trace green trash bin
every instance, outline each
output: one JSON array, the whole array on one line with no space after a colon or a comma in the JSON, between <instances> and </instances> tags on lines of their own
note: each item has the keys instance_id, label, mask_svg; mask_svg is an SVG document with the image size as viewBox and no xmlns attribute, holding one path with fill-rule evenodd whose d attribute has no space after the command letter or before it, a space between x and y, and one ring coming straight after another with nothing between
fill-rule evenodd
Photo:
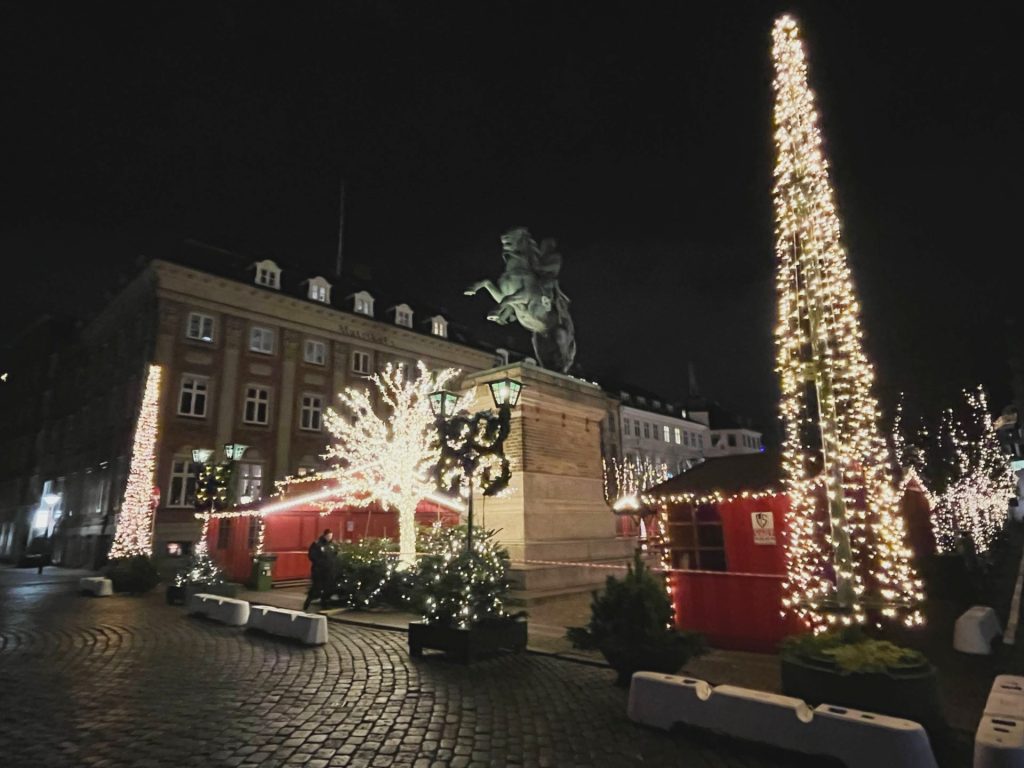
<instances>
[{"instance_id":1,"label":"green trash bin","mask_svg":"<svg viewBox=\"0 0 1024 768\"><path fill-rule=\"evenodd\" d=\"M251 587L258 591L263 591L271 589L272 585L272 567L277 558L276 554L262 554L254 557L251 581Z\"/></svg>"}]
</instances>

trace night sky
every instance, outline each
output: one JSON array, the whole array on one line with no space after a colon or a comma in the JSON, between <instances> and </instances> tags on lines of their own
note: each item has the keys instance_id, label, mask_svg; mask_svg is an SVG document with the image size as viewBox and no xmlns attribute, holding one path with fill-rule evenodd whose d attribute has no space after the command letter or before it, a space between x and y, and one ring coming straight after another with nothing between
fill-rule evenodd
<instances>
[{"instance_id":1,"label":"night sky","mask_svg":"<svg viewBox=\"0 0 1024 768\"><path fill-rule=\"evenodd\" d=\"M875 362L884 405L901 389L925 410L946 405L962 385L985 382L999 407L1008 399L1005 316L1020 312L1022 187L1019 35L1022 12L982 6L946 13L929 4L894 12L865 3L516 3L350 2L270 4L210 3L4 3L1 38L5 198L0 243L6 279L0 283L0 321L5 342L41 310L88 313L137 260L189 238L327 274L337 247L339 185L347 183L345 267L363 266L393 294L407 291L470 323L485 315L490 300L461 296L465 284L501 271L499 234L517 224L558 240L565 260L560 284L573 301L581 367L588 378L624 379L672 398L683 394L690 360L703 392L768 427L774 420L772 237L769 41L772 19L779 10L795 10L803 25L854 276L863 302L868 353Z\"/></svg>"}]
</instances>

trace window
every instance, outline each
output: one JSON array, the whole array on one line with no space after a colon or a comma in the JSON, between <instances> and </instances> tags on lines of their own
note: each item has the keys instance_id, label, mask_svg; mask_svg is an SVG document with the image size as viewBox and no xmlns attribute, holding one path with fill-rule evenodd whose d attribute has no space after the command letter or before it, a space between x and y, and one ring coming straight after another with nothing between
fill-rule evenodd
<instances>
[{"instance_id":1,"label":"window","mask_svg":"<svg viewBox=\"0 0 1024 768\"><path fill-rule=\"evenodd\" d=\"M701 433L697 435L698 445L700 449L704 449L704 437L702 433Z\"/></svg>"},{"instance_id":2,"label":"window","mask_svg":"<svg viewBox=\"0 0 1024 768\"><path fill-rule=\"evenodd\" d=\"M317 395L303 395L302 399L300 421L300 426L302 430L316 431L320 431L322 421L323 399Z\"/></svg>"},{"instance_id":3,"label":"window","mask_svg":"<svg viewBox=\"0 0 1024 768\"><path fill-rule=\"evenodd\" d=\"M401 326L409 328L413 328L413 312L409 306L405 304L400 304L395 309L395 324Z\"/></svg>"},{"instance_id":4,"label":"window","mask_svg":"<svg viewBox=\"0 0 1024 768\"><path fill-rule=\"evenodd\" d=\"M630 432L630 424L629 420L624 418L622 424L623 422L623 434L628 435Z\"/></svg>"},{"instance_id":5,"label":"window","mask_svg":"<svg viewBox=\"0 0 1024 768\"><path fill-rule=\"evenodd\" d=\"M192 375L186 375L182 378L178 409L178 413L182 415L202 418L206 416L208 387L208 378Z\"/></svg>"},{"instance_id":6,"label":"window","mask_svg":"<svg viewBox=\"0 0 1024 768\"><path fill-rule=\"evenodd\" d=\"M447 332L448 324L444 317L439 315L433 317L431 320L431 333L436 336L447 338Z\"/></svg>"},{"instance_id":7,"label":"window","mask_svg":"<svg viewBox=\"0 0 1024 768\"><path fill-rule=\"evenodd\" d=\"M736 447L737 443L736 436L734 433L730 433L727 437L729 447Z\"/></svg>"},{"instance_id":8,"label":"window","mask_svg":"<svg viewBox=\"0 0 1024 768\"><path fill-rule=\"evenodd\" d=\"M216 548L219 549L226 549L229 544L232 525L232 518L220 518L218 521L218 530Z\"/></svg>"},{"instance_id":9,"label":"window","mask_svg":"<svg viewBox=\"0 0 1024 768\"><path fill-rule=\"evenodd\" d=\"M645 422L643 425L644 438L650 438L650 424Z\"/></svg>"},{"instance_id":10,"label":"window","mask_svg":"<svg viewBox=\"0 0 1024 768\"><path fill-rule=\"evenodd\" d=\"M262 464L249 462L238 462L235 469L237 497L241 503L247 503L260 498L262 490Z\"/></svg>"},{"instance_id":11,"label":"window","mask_svg":"<svg viewBox=\"0 0 1024 768\"><path fill-rule=\"evenodd\" d=\"M172 462L172 468L167 503L168 507L193 507L196 487L197 474L199 466L186 459L176 457Z\"/></svg>"},{"instance_id":12,"label":"window","mask_svg":"<svg viewBox=\"0 0 1024 768\"><path fill-rule=\"evenodd\" d=\"M671 442L670 427L666 425L662 425L662 433L663 439L666 443Z\"/></svg>"},{"instance_id":13,"label":"window","mask_svg":"<svg viewBox=\"0 0 1024 768\"><path fill-rule=\"evenodd\" d=\"M353 351L352 355L351 366L353 372L358 374L367 375L371 374L370 361L370 357L369 353L360 351Z\"/></svg>"},{"instance_id":14,"label":"window","mask_svg":"<svg viewBox=\"0 0 1024 768\"><path fill-rule=\"evenodd\" d=\"M677 506L670 511L669 524L669 536L671 544L673 567L702 570L723 571L727 568L724 546L724 538L721 519L714 505L698 505L695 511L693 505L688 504Z\"/></svg>"},{"instance_id":15,"label":"window","mask_svg":"<svg viewBox=\"0 0 1024 768\"><path fill-rule=\"evenodd\" d=\"M275 289L279 289L280 285L280 269L274 261L268 259L255 263L255 283L259 285Z\"/></svg>"},{"instance_id":16,"label":"window","mask_svg":"<svg viewBox=\"0 0 1024 768\"><path fill-rule=\"evenodd\" d=\"M639 420L633 422L634 436L636 437L640 437L641 424Z\"/></svg>"},{"instance_id":17,"label":"window","mask_svg":"<svg viewBox=\"0 0 1024 768\"><path fill-rule=\"evenodd\" d=\"M274 350L274 330L260 327L252 327L250 334L250 350L264 354L272 354Z\"/></svg>"},{"instance_id":18,"label":"window","mask_svg":"<svg viewBox=\"0 0 1024 768\"><path fill-rule=\"evenodd\" d=\"M247 387L243 419L245 423L265 425L269 423L269 390L265 388L257 386Z\"/></svg>"},{"instance_id":19,"label":"window","mask_svg":"<svg viewBox=\"0 0 1024 768\"><path fill-rule=\"evenodd\" d=\"M326 364L326 344L321 341L306 339L304 347L304 358L305 362L322 366Z\"/></svg>"},{"instance_id":20,"label":"window","mask_svg":"<svg viewBox=\"0 0 1024 768\"><path fill-rule=\"evenodd\" d=\"M191 312L188 317L187 338L207 342L212 342L214 337L214 321L213 317L197 312Z\"/></svg>"},{"instance_id":21,"label":"window","mask_svg":"<svg viewBox=\"0 0 1024 768\"><path fill-rule=\"evenodd\" d=\"M682 434L680 428L676 427L674 431L675 444L682 444Z\"/></svg>"},{"instance_id":22,"label":"window","mask_svg":"<svg viewBox=\"0 0 1024 768\"><path fill-rule=\"evenodd\" d=\"M374 299L367 291L361 291L353 295L354 301L353 306L354 312L372 317L373 315L373 305Z\"/></svg>"},{"instance_id":23,"label":"window","mask_svg":"<svg viewBox=\"0 0 1024 768\"><path fill-rule=\"evenodd\" d=\"M330 294L331 286L323 277L316 277L309 280L309 284L308 297L312 300L324 303L330 303Z\"/></svg>"}]
</instances>

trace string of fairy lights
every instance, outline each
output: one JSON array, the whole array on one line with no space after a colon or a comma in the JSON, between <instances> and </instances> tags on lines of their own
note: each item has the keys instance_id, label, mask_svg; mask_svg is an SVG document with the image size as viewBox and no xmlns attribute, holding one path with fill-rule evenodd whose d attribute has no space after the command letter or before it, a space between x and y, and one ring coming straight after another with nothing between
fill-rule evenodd
<instances>
[{"instance_id":1,"label":"string of fairy lights","mask_svg":"<svg viewBox=\"0 0 1024 768\"><path fill-rule=\"evenodd\" d=\"M158 365L149 365L142 400L133 438L132 451L124 496L121 506L109 555L111 559L151 555L153 538L153 495L156 459L156 447L159 425L159 409L161 390L162 368Z\"/></svg>"},{"instance_id":2,"label":"string of fairy lights","mask_svg":"<svg viewBox=\"0 0 1024 768\"><path fill-rule=\"evenodd\" d=\"M880 415L872 390L875 376L863 350L859 311L845 251L812 91L808 85L806 57L796 21L788 15L780 17L773 28L774 122L777 157L773 195L776 224L778 322L775 332L777 363L782 392L780 415L784 426L783 467L793 515L786 544L787 564L785 607L818 632L832 626L866 622L871 607L888 619L901 618L908 625L921 624L922 586L912 565L885 442L878 427ZM825 521L819 513L819 486L823 486L828 512Z\"/></svg>"}]
</instances>

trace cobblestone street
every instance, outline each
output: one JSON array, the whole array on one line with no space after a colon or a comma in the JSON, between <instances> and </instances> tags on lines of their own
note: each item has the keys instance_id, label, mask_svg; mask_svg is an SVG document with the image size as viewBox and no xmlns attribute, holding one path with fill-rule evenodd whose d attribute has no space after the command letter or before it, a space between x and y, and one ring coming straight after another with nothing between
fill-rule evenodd
<instances>
[{"instance_id":1,"label":"cobblestone street","mask_svg":"<svg viewBox=\"0 0 1024 768\"><path fill-rule=\"evenodd\" d=\"M505 657L463 668L437 657L410 660L403 634L332 623L327 646L308 648L187 617L182 609L165 605L161 595L93 599L78 596L71 579L4 569L0 571L0 706L0 753L5 768L25 766L334 766L447 765L628 766L811 766L821 762L694 734L666 734L634 726L625 718L626 692L613 686L609 670L533 654Z\"/></svg>"}]
</instances>

